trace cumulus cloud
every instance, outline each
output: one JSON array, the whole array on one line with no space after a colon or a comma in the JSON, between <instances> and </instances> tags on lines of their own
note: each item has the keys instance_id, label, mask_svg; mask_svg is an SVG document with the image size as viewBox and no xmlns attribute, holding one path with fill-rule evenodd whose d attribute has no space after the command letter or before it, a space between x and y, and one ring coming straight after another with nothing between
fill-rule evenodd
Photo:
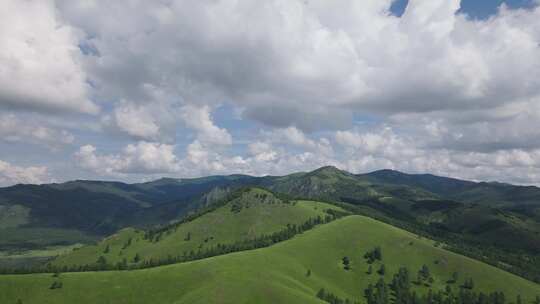
<instances>
[{"instance_id":1,"label":"cumulus cloud","mask_svg":"<svg viewBox=\"0 0 540 304\"><path fill-rule=\"evenodd\" d=\"M346 0L329 3L322 1L270 1L262 5L254 5L248 1L214 2L181 0L164 3L132 2L128 5L114 2L99 5L69 1L62 1L61 10L69 21L91 34L90 42L100 51L91 68L96 82L115 83L112 87L125 95L143 94L144 84L156 85L187 100L210 102L230 100L246 108L244 112L247 116L273 126L284 127L295 124L306 131L321 127L344 127L350 109L369 109L387 113L466 109L488 106L495 107L515 100L539 95L538 71L540 66L538 43L540 34L534 20L538 20L540 9L527 10L512 10L502 7L497 17L486 20L472 20L461 14L456 14L460 7L459 0L411 1L401 19L391 15L388 10L393 1L356 1ZM119 11L124 12L121 23L117 20Z\"/></svg>"},{"instance_id":2,"label":"cumulus cloud","mask_svg":"<svg viewBox=\"0 0 540 304\"><path fill-rule=\"evenodd\" d=\"M181 116L186 125L197 132L198 141L210 144L224 145L228 145L232 144L232 138L226 129L217 127L214 123L210 114L210 108L206 106L199 107L188 105L181 108Z\"/></svg>"},{"instance_id":3,"label":"cumulus cloud","mask_svg":"<svg viewBox=\"0 0 540 304\"><path fill-rule=\"evenodd\" d=\"M42 125L33 121L24 120L13 114L4 114L0 116L0 136L1 140L9 142L17 142L42 144L53 149L61 148L64 145L73 143L75 137L71 133L65 130L60 130Z\"/></svg>"},{"instance_id":4,"label":"cumulus cloud","mask_svg":"<svg viewBox=\"0 0 540 304\"><path fill-rule=\"evenodd\" d=\"M388 12L393 0L356 1L352 0L274 0L257 3L250 1L203 1L191 0L145 1L11 1L7 2L0 28L0 103L14 109L64 109L92 113L99 109L88 99L99 100L103 113L104 136L77 153L81 164L95 171L126 176L132 173L191 175L240 172L258 174L279 174L331 164L357 172L386 167L415 172L428 172L480 179L500 178L522 182L540 183L540 177L532 172L538 162L536 154L540 145L540 7L510 9L502 5L496 15L486 19L472 19L460 11L460 0L410 0L403 16L397 17ZM264 131L226 130L211 112L224 103L240 113L240 125ZM116 152L99 154L100 145L114 132L126 135L133 143ZM196 134L181 147L176 140L177 127L182 124ZM50 127L50 137L63 137ZM32 130L19 132L30 139ZM242 134L233 141L231 134Z\"/></svg>"},{"instance_id":5,"label":"cumulus cloud","mask_svg":"<svg viewBox=\"0 0 540 304\"><path fill-rule=\"evenodd\" d=\"M89 145L82 146L75 155L80 166L86 169L91 170L98 174L105 175L140 174L151 174L177 172L179 168L179 164L172 145L153 143L142 141L135 144L130 144L126 146L120 154L100 155L96 153L96 147Z\"/></svg>"},{"instance_id":6,"label":"cumulus cloud","mask_svg":"<svg viewBox=\"0 0 540 304\"><path fill-rule=\"evenodd\" d=\"M94 113L98 112L98 106L89 100L85 72L79 60L78 38L75 30L69 25L62 22L58 16L53 1L27 1L7 0L2 3L3 8L0 13L0 81L0 106L19 109L44 110L52 111L65 110L77 112Z\"/></svg>"},{"instance_id":7,"label":"cumulus cloud","mask_svg":"<svg viewBox=\"0 0 540 304\"><path fill-rule=\"evenodd\" d=\"M47 171L47 167L41 166L33 166L25 167L13 165L10 163L0 160L0 185L8 185L20 183L39 184L52 181Z\"/></svg>"}]
</instances>

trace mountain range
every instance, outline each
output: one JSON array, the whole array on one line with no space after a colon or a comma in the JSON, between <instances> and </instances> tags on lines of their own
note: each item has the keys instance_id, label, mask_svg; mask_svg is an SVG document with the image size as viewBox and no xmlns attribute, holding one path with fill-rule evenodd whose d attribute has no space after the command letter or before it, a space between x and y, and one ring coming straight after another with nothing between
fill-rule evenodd
<instances>
[{"instance_id":1,"label":"mountain range","mask_svg":"<svg viewBox=\"0 0 540 304\"><path fill-rule=\"evenodd\" d=\"M309 172L299 172L288 175L258 177L243 175L215 176L187 179L165 178L150 182L131 184L116 182L79 180L59 184L17 185L0 189L0 274L0 302L13 303L226 303L379 303L369 295L374 293L400 303L429 303L431 297L467 303L466 299L491 299L484 304L504 303L504 296L531 304L540 293L540 245L538 213L540 206L540 188L497 183L473 182L426 174L408 174L391 170L382 170L364 174L354 174L329 166Z\"/></svg>"},{"instance_id":2,"label":"mountain range","mask_svg":"<svg viewBox=\"0 0 540 304\"><path fill-rule=\"evenodd\" d=\"M193 211L219 200L232 190L248 186L258 186L297 198L305 198L346 203L367 208L392 218L423 223L451 231L481 235L488 240L494 237L501 240L501 233L510 237L519 236L528 241L518 245L527 249L540 250L540 243L537 239L540 202L540 188L532 186L520 186L498 183L474 182L426 174L408 174L391 170L382 170L364 174L354 174L329 166L309 172L301 172L283 176L272 176L256 177L244 175L214 176L189 179L166 178L144 183L129 184L118 182L76 180L59 184L29 185L21 184L0 189L0 235L6 235L0 242L0 249L35 247L80 242L89 242L129 226L143 228L170 223ZM51 230L50 239L42 233L44 229ZM59 239L58 234L68 237Z\"/></svg>"}]
</instances>

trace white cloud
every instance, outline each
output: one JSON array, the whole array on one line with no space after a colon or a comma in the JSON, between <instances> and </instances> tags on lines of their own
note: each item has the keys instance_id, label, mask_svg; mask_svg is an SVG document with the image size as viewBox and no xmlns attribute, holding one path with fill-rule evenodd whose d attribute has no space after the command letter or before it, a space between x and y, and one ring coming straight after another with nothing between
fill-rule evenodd
<instances>
[{"instance_id":1,"label":"white cloud","mask_svg":"<svg viewBox=\"0 0 540 304\"><path fill-rule=\"evenodd\" d=\"M63 23L58 17L53 1L27 1L7 0L2 2L2 9L0 13L0 75L0 105L21 109L44 110L66 110L78 112L94 113L98 112L98 106L88 99L88 87L84 70L78 59L78 40L74 29L70 26Z\"/></svg>"},{"instance_id":2,"label":"white cloud","mask_svg":"<svg viewBox=\"0 0 540 304\"><path fill-rule=\"evenodd\" d=\"M12 142L17 142L43 144L53 149L56 149L64 145L73 143L74 137L72 134L65 130L60 130L41 125L40 124L30 120L24 120L13 114L0 114L0 138L5 141Z\"/></svg>"},{"instance_id":3,"label":"white cloud","mask_svg":"<svg viewBox=\"0 0 540 304\"><path fill-rule=\"evenodd\" d=\"M118 127L130 135L139 138L151 140L159 138L160 134L160 128L156 121L146 108L145 108L123 102L114 109L113 117Z\"/></svg>"},{"instance_id":4,"label":"white cloud","mask_svg":"<svg viewBox=\"0 0 540 304\"><path fill-rule=\"evenodd\" d=\"M16 166L4 161L0 160L0 185L9 185L19 183L39 184L52 181L47 171L47 167L41 166L32 166L26 167Z\"/></svg>"},{"instance_id":5,"label":"white cloud","mask_svg":"<svg viewBox=\"0 0 540 304\"><path fill-rule=\"evenodd\" d=\"M481 179L499 178L540 183L540 177L533 172L538 163L537 152L540 141L540 8L513 10L502 6L498 14L486 20L473 20L457 12L459 0L411 0L401 19L388 12L392 0L272 0L256 4L248 0L223 1L170 0L165 2L145 1L19 1L9 0L0 15L0 103L10 108L54 111L58 109L94 113L99 109L89 99L99 101L104 115L90 118L102 121L104 133L86 135L93 146L82 147L78 154L82 165L105 174L155 174L196 175L239 172L258 174L280 174L334 163L356 172L386 167L415 172L428 172ZM58 126L18 122L2 128L7 137L23 141L49 142L56 138L62 143L70 139ZM121 132L137 142L119 151L100 154L95 149L111 138L107 134ZM241 114L243 121L226 129L210 113L223 103ZM187 145L176 147L176 128L182 123L196 134ZM79 115L63 115L73 126L81 121ZM242 129L247 123L251 129L264 128L256 136ZM175 147L182 152L182 158L175 155ZM76 45L83 45L83 57Z\"/></svg>"},{"instance_id":6,"label":"white cloud","mask_svg":"<svg viewBox=\"0 0 540 304\"><path fill-rule=\"evenodd\" d=\"M197 136L198 140L205 143L221 145L228 145L232 144L232 138L226 129L217 127L214 123L210 114L210 108L206 106L199 107L188 105L181 108L181 116L186 125L197 132Z\"/></svg>"},{"instance_id":7,"label":"white cloud","mask_svg":"<svg viewBox=\"0 0 540 304\"><path fill-rule=\"evenodd\" d=\"M144 95L144 85L150 84L177 95L181 100L214 103L228 100L246 108L244 115L281 128L293 125L305 129L343 126L350 109L368 109L391 113L439 110L465 110L484 105L493 106L540 94L538 72L540 65L538 42L540 30L535 24L539 17L540 10L511 10L503 8L497 16L488 20L471 20L455 14L459 7L459 0L411 0L403 18L393 17L388 11L392 1L300 1L270 1L258 6L246 1L227 2L223 1L208 2L180 0L165 4L144 2L87 4L74 1L62 1L60 7L65 18L91 35L89 42L97 48L101 56L89 60L95 83L103 83L115 90L114 95Z\"/></svg>"},{"instance_id":8,"label":"white cloud","mask_svg":"<svg viewBox=\"0 0 540 304\"><path fill-rule=\"evenodd\" d=\"M276 160L278 156L278 152L274 150L272 146L269 143L256 141L258 142L249 143L248 150L250 154L250 155L254 157L256 161L265 162L272 161Z\"/></svg>"},{"instance_id":9,"label":"white cloud","mask_svg":"<svg viewBox=\"0 0 540 304\"><path fill-rule=\"evenodd\" d=\"M130 144L125 147L121 154L103 155L96 154L96 148L91 145L86 145L81 147L75 156L80 166L102 175L141 174L152 174L176 172L179 170L179 164L172 145L153 143L141 141L136 144Z\"/></svg>"},{"instance_id":10,"label":"white cloud","mask_svg":"<svg viewBox=\"0 0 540 304\"><path fill-rule=\"evenodd\" d=\"M324 138L319 138L318 140L314 140L310 138L301 130L293 126L289 126L291 127L274 129L269 132L268 131L262 132L262 136L267 138L268 141L275 143L282 144L286 144L298 147L314 152L329 156L333 154L333 150L328 139Z\"/></svg>"}]
</instances>

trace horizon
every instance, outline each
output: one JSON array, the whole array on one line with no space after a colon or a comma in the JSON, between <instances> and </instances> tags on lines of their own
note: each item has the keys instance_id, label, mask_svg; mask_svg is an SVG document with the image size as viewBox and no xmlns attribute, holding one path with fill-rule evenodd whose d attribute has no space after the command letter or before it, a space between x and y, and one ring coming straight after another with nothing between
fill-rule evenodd
<instances>
[{"instance_id":1,"label":"horizon","mask_svg":"<svg viewBox=\"0 0 540 304\"><path fill-rule=\"evenodd\" d=\"M120 180L108 179L76 179L59 182L52 181L47 183L21 183L5 186L0 186L0 188L7 188L20 185L38 185L61 184L73 182L94 182L117 183L121 183L130 185L139 184L150 183L165 179L181 180L200 179L211 177L225 177L236 176L259 177L281 177L301 173L311 173L324 168L332 168L355 175L368 175L383 171L390 171L411 176L428 175L435 177L453 179L467 182L495 184L501 184L524 187L533 187L540 188L538 185L526 184L515 184L492 180L475 180L465 179L457 177L438 175L427 172L421 173L413 173L392 169L385 168L372 171L362 172L351 172L332 165L325 165L308 171L298 171L292 172L282 175L253 175L241 173L220 174L191 177L172 177L164 176L149 180L133 182L128 182Z\"/></svg>"},{"instance_id":2,"label":"horizon","mask_svg":"<svg viewBox=\"0 0 540 304\"><path fill-rule=\"evenodd\" d=\"M0 187L18 184L41 184L79 180L111 180L134 184L164 177L187 178L234 174L281 176L331 165L355 174L390 169L411 174L429 174L466 180L540 186L540 0L431 0L376 0L368 1L272 0L258 6L249 1L194 1L190 0L97 2L56 0L34 1L6 0L0 15L0 98Z\"/></svg>"}]
</instances>

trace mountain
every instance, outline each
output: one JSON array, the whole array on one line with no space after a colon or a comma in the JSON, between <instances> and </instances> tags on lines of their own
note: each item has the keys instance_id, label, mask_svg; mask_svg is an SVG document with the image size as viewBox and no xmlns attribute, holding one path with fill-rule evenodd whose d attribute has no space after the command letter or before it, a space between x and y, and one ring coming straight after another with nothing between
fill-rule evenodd
<instances>
[{"instance_id":1,"label":"mountain","mask_svg":"<svg viewBox=\"0 0 540 304\"><path fill-rule=\"evenodd\" d=\"M385 169L364 174L358 174L357 176L373 183L380 184L392 184L406 186L411 186L424 189L425 190L442 196L451 195L457 192L466 191L477 183L446 177L442 177L430 174L408 174L393 170Z\"/></svg>"},{"instance_id":2,"label":"mountain","mask_svg":"<svg viewBox=\"0 0 540 304\"><path fill-rule=\"evenodd\" d=\"M221 198L231 189L257 178L239 175L216 176L194 179L162 179L147 183L131 184L116 182L78 180L59 184L31 185L17 185L0 189L0 235L7 235L0 242L0 249L19 248L24 247L29 248L78 242L87 242L112 233L126 226L145 227L166 223L176 219L199 207ZM63 241L43 235L43 228L66 237Z\"/></svg>"},{"instance_id":3,"label":"mountain","mask_svg":"<svg viewBox=\"0 0 540 304\"><path fill-rule=\"evenodd\" d=\"M435 195L420 188L414 187L408 185L390 184L374 183L368 180L362 179L355 175L331 166L327 166L315 170L311 172L293 174L271 180L267 186L271 189L277 192L289 194L293 196L314 198L338 201L353 198L356 200L368 200L381 197L396 196L405 199L419 198L426 199L435 197Z\"/></svg>"},{"instance_id":4,"label":"mountain","mask_svg":"<svg viewBox=\"0 0 540 304\"><path fill-rule=\"evenodd\" d=\"M432 237L450 240L455 248L470 251L477 257L494 264L510 265L513 272L540 280L540 210L540 188L497 183L472 182L426 174L408 174L391 170L382 170L364 174L353 174L328 165L310 172L299 172L283 176L254 177L245 175L215 176L189 179L164 178L152 182L131 184L101 181L75 181L59 184L33 185L18 185L0 189L0 254L0 266L14 264L10 256L31 255L22 264L35 260L43 263L64 246L81 246L79 244L92 244L125 228L132 227L131 231L155 229L173 224L190 215L224 200L237 190L246 187L257 187L267 189L287 200L307 199L340 204L357 213L376 218L413 231L421 231Z\"/></svg>"},{"instance_id":5,"label":"mountain","mask_svg":"<svg viewBox=\"0 0 540 304\"><path fill-rule=\"evenodd\" d=\"M444 198L471 203L483 204L493 207L511 207L527 205L540 205L540 188L533 186L518 186L504 183L490 182L475 182L437 176L429 174L408 174L392 170L380 170L369 173L356 175L361 179L378 184L406 185L423 189Z\"/></svg>"},{"instance_id":6,"label":"mountain","mask_svg":"<svg viewBox=\"0 0 540 304\"><path fill-rule=\"evenodd\" d=\"M428 191L424 181L413 184L399 184L371 176L357 176L330 166L280 177L221 176L186 180L162 179L154 182L130 185L104 182L77 182L47 186L65 194L74 191L93 191L110 199L109 194L136 206L135 212L121 216L113 213L112 219L135 220L144 212L150 220L144 225L128 226L88 244L40 249L14 256L0 270L0 295L0 303L248 303L343 303L366 302L365 295L385 291L390 303L405 303L417 296L418 303L427 303L430 294L443 302L451 299L478 298L480 293L491 293L490 298L503 296L509 301L532 302L540 292L540 279L539 255L536 250L538 239L536 218L482 204L450 200L439 193ZM182 216L167 216L158 212L186 205L191 209ZM21 225L0 230L24 231L28 222L5 220L3 225ZM30 217L31 213L9 205L13 212ZM151 220L168 218L152 226ZM35 227L36 231L51 231L46 228ZM88 199L88 205L101 202ZM57 235L57 239L66 240L64 235Z\"/></svg>"}]
</instances>

